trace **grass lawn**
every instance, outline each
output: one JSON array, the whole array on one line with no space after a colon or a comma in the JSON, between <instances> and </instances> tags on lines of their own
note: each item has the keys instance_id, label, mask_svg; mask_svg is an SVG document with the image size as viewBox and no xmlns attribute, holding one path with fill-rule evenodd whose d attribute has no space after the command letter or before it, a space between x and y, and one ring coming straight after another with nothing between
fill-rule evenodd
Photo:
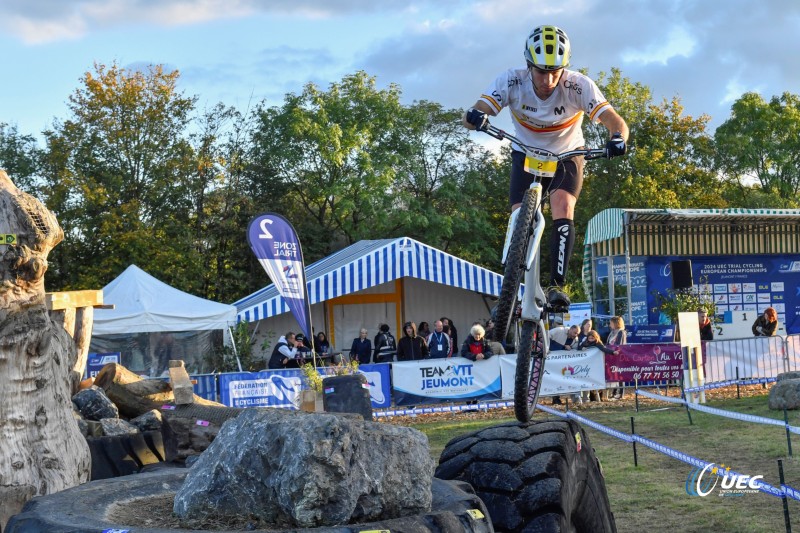
<instances>
[{"instance_id":1,"label":"grass lawn","mask_svg":"<svg viewBox=\"0 0 800 533\"><path fill-rule=\"evenodd\" d=\"M586 427L603 469L610 501L619 532L667 531L694 532L783 532L785 528L782 499L762 493L720 497L719 486L707 497L689 496L684 487L692 466L637 444L638 466L634 466L632 445L593 429ZM591 420L629 434L633 416L637 434L705 461L722 464L741 474L762 475L766 483L780 487L777 459L782 459L786 484L800 490L800 436L792 434L793 457L788 456L786 432L783 427L743 422L693 410L690 424L685 408L663 402L640 399L640 412L635 412L634 401L594 403L578 409L577 413ZM448 441L458 435L514 419L511 410L495 410L488 413L464 413L447 418L409 418L393 421L417 428L429 437L432 455L436 460ZM783 420L783 413L768 410L767 391L756 385L742 389L742 399L736 399L734 388L707 392L707 406L754 415ZM793 528L800 531L800 502L789 499L788 506ZM789 412L789 424L800 427L800 417L797 412ZM552 414L538 413L536 420L552 419Z\"/></svg>"}]
</instances>

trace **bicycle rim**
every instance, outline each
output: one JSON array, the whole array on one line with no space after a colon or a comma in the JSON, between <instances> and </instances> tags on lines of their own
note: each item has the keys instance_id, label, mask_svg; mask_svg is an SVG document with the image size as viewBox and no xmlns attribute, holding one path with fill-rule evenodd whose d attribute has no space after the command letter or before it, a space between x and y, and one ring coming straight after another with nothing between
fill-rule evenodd
<instances>
[{"instance_id":1,"label":"bicycle rim","mask_svg":"<svg viewBox=\"0 0 800 533\"><path fill-rule=\"evenodd\" d=\"M543 344L540 340L545 333L541 322L523 321L516 364L514 397L515 405L515 416L521 422L529 422L535 410L538 401L544 372L544 361Z\"/></svg>"},{"instance_id":2,"label":"bicycle rim","mask_svg":"<svg viewBox=\"0 0 800 533\"><path fill-rule=\"evenodd\" d=\"M502 343L506 340L514 315L514 310L520 285L525 272L525 263L532 230L532 223L535 210L535 196L532 190L528 189L525 193L512 235L504 271L504 275L496 310L494 340Z\"/></svg>"}]
</instances>

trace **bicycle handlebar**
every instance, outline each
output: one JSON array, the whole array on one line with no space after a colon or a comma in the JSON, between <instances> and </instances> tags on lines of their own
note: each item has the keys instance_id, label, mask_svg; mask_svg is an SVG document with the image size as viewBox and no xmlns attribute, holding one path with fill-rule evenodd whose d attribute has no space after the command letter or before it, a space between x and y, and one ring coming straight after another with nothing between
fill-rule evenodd
<instances>
[{"instance_id":1,"label":"bicycle handlebar","mask_svg":"<svg viewBox=\"0 0 800 533\"><path fill-rule=\"evenodd\" d=\"M547 150L530 146L522 142L514 136L490 124L487 124L487 129L480 130L499 140L503 140L507 139L526 149L527 153L532 153L537 155L553 157L561 160L583 155L586 160L609 157L606 148L588 149L581 149L571 150L560 154L556 154Z\"/></svg>"}]
</instances>

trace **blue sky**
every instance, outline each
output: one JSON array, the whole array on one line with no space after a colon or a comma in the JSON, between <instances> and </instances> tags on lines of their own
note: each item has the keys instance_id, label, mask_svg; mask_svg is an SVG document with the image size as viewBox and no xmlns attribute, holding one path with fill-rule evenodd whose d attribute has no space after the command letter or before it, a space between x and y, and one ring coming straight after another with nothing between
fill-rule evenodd
<instances>
[{"instance_id":1,"label":"blue sky","mask_svg":"<svg viewBox=\"0 0 800 533\"><path fill-rule=\"evenodd\" d=\"M280 105L286 92L298 92L310 81L324 87L359 69L376 76L380 85L396 83L403 89L404 101L433 100L449 108L468 108L501 70L523 64L522 46L531 27L549 22L565 28L573 44L573 67L587 67L591 75L617 67L633 81L649 86L656 101L679 95L689 115L711 114L713 129L728 117L732 102L746 91L757 91L767 98L785 92L800 93L800 2L794 0L568 0L560 2L532 0L474 1L444 0L294 0L287 2L260 0L3 0L0 4L0 68L4 74L0 113L0 122L16 125L20 132L37 135L55 120L68 118L67 101L95 62L132 67L142 64L163 64L181 71L180 89L187 95L197 95L200 108L222 102L243 110L265 99L268 105Z\"/></svg>"}]
</instances>

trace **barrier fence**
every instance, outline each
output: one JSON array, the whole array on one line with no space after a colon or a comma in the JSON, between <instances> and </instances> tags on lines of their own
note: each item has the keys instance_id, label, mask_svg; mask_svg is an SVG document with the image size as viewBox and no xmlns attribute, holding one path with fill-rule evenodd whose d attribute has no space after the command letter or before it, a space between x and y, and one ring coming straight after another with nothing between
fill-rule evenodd
<instances>
[{"instance_id":1,"label":"barrier fence","mask_svg":"<svg viewBox=\"0 0 800 533\"><path fill-rule=\"evenodd\" d=\"M450 404L471 400L484 401L513 399L513 376L516 360L512 354L477 363L459 358L431 360L387 364L363 365L361 369L370 384L374 409L396 408L405 412L404 407L431 404ZM677 366L682 364L673 342L648 345L628 345L622 348L627 357L603 356L598 350L553 352L546 362L542 396L551 396L617 386L618 381L632 386L676 384ZM688 388L686 392L696 392L712 388L753 383L771 383L780 372L800 370L800 335L791 335L785 338L774 337L704 342L705 379L711 383L699 388ZM272 370L252 373L234 373L193 375L195 393L204 398L237 407L264 406L295 408L299 403L299 391L308 387L297 370Z\"/></svg>"},{"instance_id":2,"label":"barrier fence","mask_svg":"<svg viewBox=\"0 0 800 533\"><path fill-rule=\"evenodd\" d=\"M703 469L716 464L692 456L636 434L628 434L605 426L570 411L563 412L540 404L536 407L549 414L565 418L570 418L603 433L629 443L639 443L657 452L690 465L697 468ZM790 498L800 502L800 491L788 485L782 483L779 488L760 480L756 479L757 487L759 491L781 498ZM744 474L730 470L720 470L712 473L719 477L732 476L737 479L746 476Z\"/></svg>"}]
</instances>

